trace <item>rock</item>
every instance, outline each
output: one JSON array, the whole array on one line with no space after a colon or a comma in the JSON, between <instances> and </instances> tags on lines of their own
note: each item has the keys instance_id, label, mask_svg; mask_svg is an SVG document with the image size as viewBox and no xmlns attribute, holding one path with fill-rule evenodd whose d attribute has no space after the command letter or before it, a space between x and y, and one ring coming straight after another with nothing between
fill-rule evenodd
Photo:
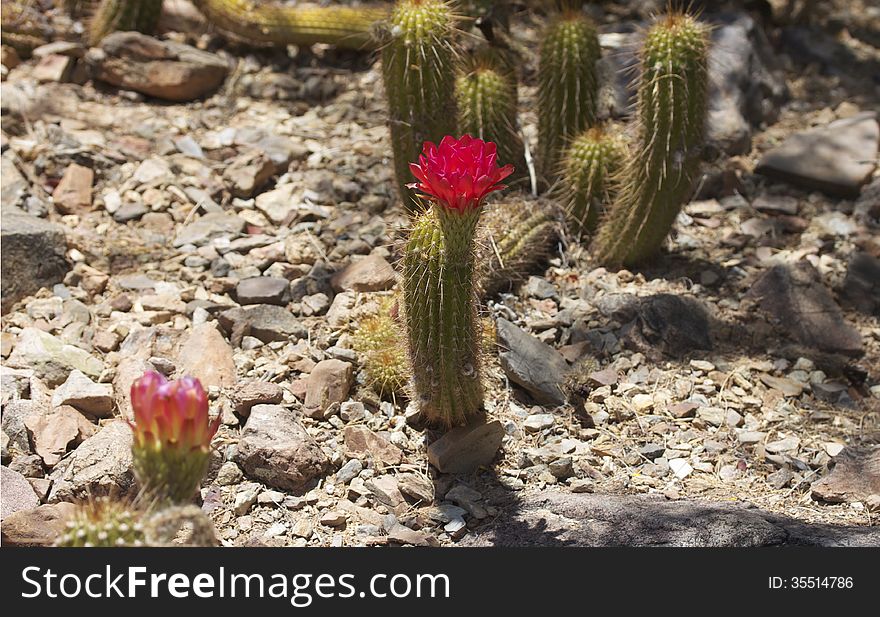
<instances>
[{"instance_id":1,"label":"rock","mask_svg":"<svg viewBox=\"0 0 880 617\"><path fill-rule=\"evenodd\" d=\"M669 467L677 478L683 479L690 475L694 471L693 468L687 460L683 458L673 458L668 461Z\"/></svg>"},{"instance_id":2,"label":"rock","mask_svg":"<svg viewBox=\"0 0 880 617\"><path fill-rule=\"evenodd\" d=\"M259 276L241 280L236 287L236 297L238 302L243 305L262 304L285 305L289 300L289 290L290 284L288 279L264 276Z\"/></svg>"},{"instance_id":3,"label":"rock","mask_svg":"<svg viewBox=\"0 0 880 617\"><path fill-rule=\"evenodd\" d=\"M765 450L770 453L775 454L787 452L792 452L796 451L800 444L800 439L795 436L789 436L776 441L770 442L765 445Z\"/></svg>"},{"instance_id":4,"label":"rock","mask_svg":"<svg viewBox=\"0 0 880 617\"><path fill-rule=\"evenodd\" d=\"M453 428L428 446L427 450L429 462L442 473L469 473L481 466L486 466L491 463L500 447L505 433L502 424L498 421L490 422L475 422L466 426Z\"/></svg>"},{"instance_id":5,"label":"rock","mask_svg":"<svg viewBox=\"0 0 880 617\"><path fill-rule=\"evenodd\" d=\"M336 476L336 482L342 484L346 484L356 477L360 473L363 468L362 463L356 458L350 460L337 471Z\"/></svg>"},{"instance_id":6,"label":"rock","mask_svg":"<svg viewBox=\"0 0 880 617\"><path fill-rule=\"evenodd\" d=\"M429 505L433 502L434 496L434 486L429 477L416 474L401 474L398 478L399 487L402 493L410 497L418 502L422 505Z\"/></svg>"},{"instance_id":7,"label":"rock","mask_svg":"<svg viewBox=\"0 0 880 617\"><path fill-rule=\"evenodd\" d=\"M723 22L712 29L712 43L709 55L709 112L707 141L722 152L731 155L748 153L751 148L752 127L775 121L780 107L786 97L785 82L781 75L777 75L774 52L759 25L748 15L737 14L731 18L721 15Z\"/></svg>"},{"instance_id":8,"label":"rock","mask_svg":"<svg viewBox=\"0 0 880 617\"><path fill-rule=\"evenodd\" d=\"M723 504L707 501L668 501L657 495L620 496L596 494L573 494L545 491L519 500L516 508L477 531L472 532L460 543L465 546L525 547L574 546L752 547L763 546L857 546L876 547L880 541L880 529L862 525L856 526L809 524L797 519L775 515L746 504Z\"/></svg>"},{"instance_id":9,"label":"rock","mask_svg":"<svg viewBox=\"0 0 880 617\"><path fill-rule=\"evenodd\" d=\"M858 196L862 185L868 181L876 166L877 155L880 144L880 129L875 112L866 112L832 122L825 127L809 130L792 135L779 146L764 154L754 171L758 173L809 189L817 189L834 196L853 198Z\"/></svg>"},{"instance_id":10,"label":"rock","mask_svg":"<svg viewBox=\"0 0 880 617\"><path fill-rule=\"evenodd\" d=\"M278 489L297 491L303 489L312 480L328 471L331 463L321 449L298 422L293 412L277 405L256 405L252 409L238 444L235 460L246 474L253 479Z\"/></svg>"},{"instance_id":11,"label":"rock","mask_svg":"<svg viewBox=\"0 0 880 617\"><path fill-rule=\"evenodd\" d=\"M224 212L210 212L197 220L180 227L174 240L174 246L179 247L189 244L200 246L205 244L217 236L229 236L236 235L243 231L246 223L243 219L233 214Z\"/></svg>"},{"instance_id":12,"label":"rock","mask_svg":"<svg viewBox=\"0 0 880 617\"><path fill-rule=\"evenodd\" d=\"M260 151L251 151L234 159L226 168L223 174L224 179L231 184L231 192L235 197L247 199L254 196L258 189L265 185L275 172L275 165L269 157Z\"/></svg>"},{"instance_id":13,"label":"rock","mask_svg":"<svg viewBox=\"0 0 880 617\"><path fill-rule=\"evenodd\" d=\"M36 376L44 380L50 387L59 385L65 381L73 370L78 370L89 376L97 378L103 370L103 363L82 349L64 343L59 339L41 330L29 327L22 330L18 343L7 361L7 365L14 368L26 368L33 369Z\"/></svg>"},{"instance_id":14,"label":"rock","mask_svg":"<svg viewBox=\"0 0 880 617\"><path fill-rule=\"evenodd\" d=\"M500 346L499 356L502 368L510 380L527 390L539 404L560 405L565 404L565 397L559 384L569 367L561 354L551 347L532 336L504 318L499 318L496 323L498 342Z\"/></svg>"},{"instance_id":15,"label":"rock","mask_svg":"<svg viewBox=\"0 0 880 617\"><path fill-rule=\"evenodd\" d=\"M432 544L436 545L436 540L423 531L412 530L402 525L399 525L388 532L387 538L388 542L400 544L408 544L421 547L431 546Z\"/></svg>"},{"instance_id":16,"label":"rock","mask_svg":"<svg viewBox=\"0 0 880 617\"><path fill-rule=\"evenodd\" d=\"M802 260L793 265L778 265L763 273L751 287L746 297L756 299L760 309L766 313L785 333L799 343L825 352L836 352L854 356L862 354L862 341L858 331L846 322L832 295L822 282L819 273L809 262Z\"/></svg>"},{"instance_id":17,"label":"rock","mask_svg":"<svg viewBox=\"0 0 880 617\"><path fill-rule=\"evenodd\" d=\"M833 460L829 473L812 484L811 493L812 499L833 503L840 503L858 501L866 501L871 495L880 495L880 446L846 446Z\"/></svg>"},{"instance_id":18,"label":"rock","mask_svg":"<svg viewBox=\"0 0 880 617\"><path fill-rule=\"evenodd\" d=\"M22 453L31 453L30 439L25 421L31 415L38 415L44 412L44 407L31 400L12 400L4 406L2 414L2 431L11 440L8 445Z\"/></svg>"},{"instance_id":19,"label":"rock","mask_svg":"<svg viewBox=\"0 0 880 617\"><path fill-rule=\"evenodd\" d=\"M17 511L4 518L1 529L3 546L52 546L65 531L67 521L71 519L77 509L76 504L65 502L60 503L41 505L31 509Z\"/></svg>"},{"instance_id":20,"label":"rock","mask_svg":"<svg viewBox=\"0 0 880 617\"><path fill-rule=\"evenodd\" d=\"M67 167L61 180L53 192L53 202L60 213L65 214L81 214L90 210L92 205L92 186L94 179L94 173L92 169L73 163Z\"/></svg>"},{"instance_id":21,"label":"rock","mask_svg":"<svg viewBox=\"0 0 880 617\"><path fill-rule=\"evenodd\" d=\"M638 300L634 306L636 316L621 331L621 337L629 346L645 353L656 356L657 351L672 357L680 357L688 355L695 350L708 350L712 349L708 314L702 303L691 297L666 294L655 294Z\"/></svg>"},{"instance_id":22,"label":"rock","mask_svg":"<svg viewBox=\"0 0 880 617\"><path fill-rule=\"evenodd\" d=\"M880 317L880 259L865 252L857 252L851 257L847 269L847 273L842 286L841 295L844 300L861 312Z\"/></svg>"},{"instance_id":23,"label":"rock","mask_svg":"<svg viewBox=\"0 0 880 617\"><path fill-rule=\"evenodd\" d=\"M396 446L383 437L375 433L362 424L344 427L342 435L347 457L359 459L369 457L381 467L394 466L403 463L403 452Z\"/></svg>"},{"instance_id":24,"label":"rock","mask_svg":"<svg viewBox=\"0 0 880 617\"><path fill-rule=\"evenodd\" d=\"M31 76L38 82L44 83L47 82L64 83L69 81L73 72L75 62L74 58L68 56L57 54L50 54L41 58L37 64L33 69Z\"/></svg>"},{"instance_id":25,"label":"rock","mask_svg":"<svg viewBox=\"0 0 880 617\"><path fill-rule=\"evenodd\" d=\"M766 482L773 488L777 490L782 489L790 483L794 476L793 472L787 468L782 468L770 474L766 477Z\"/></svg>"},{"instance_id":26,"label":"rock","mask_svg":"<svg viewBox=\"0 0 880 617\"><path fill-rule=\"evenodd\" d=\"M648 443L639 448L639 454L649 460L652 461L664 455L666 449L663 445L655 443Z\"/></svg>"},{"instance_id":27,"label":"rock","mask_svg":"<svg viewBox=\"0 0 880 617\"><path fill-rule=\"evenodd\" d=\"M108 495L124 497L134 492L136 487L132 466L131 446L133 441L131 428L125 421L114 420L104 426L93 436L85 440L66 458L58 464L51 475L53 483L48 499L49 502L65 501Z\"/></svg>"},{"instance_id":28,"label":"rock","mask_svg":"<svg viewBox=\"0 0 880 617\"><path fill-rule=\"evenodd\" d=\"M2 508L0 508L0 520L4 521L4 529L6 518L16 512L36 508L40 502L30 483L23 475L2 465L2 475L0 475L0 488L2 488Z\"/></svg>"},{"instance_id":29,"label":"rock","mask_svg":"<svg viewBox=\"0 0 880 617\"><path fill-rule=\"evenodd\" d=\"M378 501L391 508L395 508L404 502L404 498L400 492L397 481L393 475L388 474L376 477L365 481L365 486L374 496Z\"/></svg>"},{"instance_id":30,"label":"rock","mask_svg":"<svg viewBox=\"0 0 880 617\"><path fill-rule=\"evenodd\" d=\"M233 391L229 393L229 399L235 413L240 416L247 417L253 405L264 404L272 405L281 403L283 396L283 390L278 384L264 381L244 381L238 383Z\"/></svg>"},{"instance_id":31,"label":"rock","mask_svg":"<svg viewBox=\"0 0 880 617\"><path fill-rule=\"evenodd\" d=\"M224 80L229 70L226 62L216 55L174 41L163 41L135 32L114 32L101 41L100 50L90 50L85 57L96 78L116 86L165 100L179 102L194 100L216 90Z\"/></svg>"},{"instance_id":32,"label":"rock","mask_svg":"<svg viewBox=\"0 0 880 617\"><path fill-rule=\"evenodd\" d=\"M243 473L236 463L228 461L221 465L217 472L216 483L221 486L230 486L240 483L243 477Z\"/></svg>"},{"instance_id":33,"label":"rock","mask_svg":"<svg viewBox=\"0 0 880 617\"><path fill-rule=\"evenodd\" d=\"M344 512L336 511L329 511L322 515L319 521L321 525L332 527L343 527L347 521L347 517Z\"/></svg>"},{"instance_id":34,"label":"rock","mask_svg":"<svg viewBox=\"0 0 880 617\"><path fill-rule=\"evenodd\" d=\"M223 336L211 321L194 326L181 344L176 363L179 376L188 375L199 379L205 388L213 386L222 388L234 385L237 379L236 370L232 349Z\"/></svg>"},{"instance_id":35,"label":"rock","mask_svg":"<svg viewBox=\"0 0 880 617\"><path fill-rule=\"evenodd\" d=\"M799 382L786 378L775 377L770 375L762 374L760 376L761 381L769 387L780 391L785 397L797 397L802 394L804 386Z\"/></svg>"},{"instance_id":36,"label":"rock","mask_svg":"<svg viewBox=\"0 0 880 617\"><path fill-rule=\"evenodd\" d=\"M114 404L113 385L102 383L95 383L79 370L73 370L64 383L55 390L52 397L52 405L56 407L68 405L83 413L93 417L102 418L111 417Z\"/></svg>"},{"instance_id":37,"label":"rock","mask_svg":"<svg viewBox=\"0 0 880 617\"><path fill-rule=\"evenodd\" d=\"M2 49L0 49L0 64L10 70L18 66L22 62L15 48L7 45L2 45Z\"/></svg>"},{"instance_id":38,"label":"rock","mask_svg":"<svg viewBox=\"0 0 880 617\"><path fill-rule=\"evenodd\" d=\"M323 418L325 410L333 403L341 403L347 399L353 382L353 367L350 363L335 359L322 360L314 367L309 376L303 410L309 417Z\"/></svg>"},{"instance_id":39,"label":"rock","mask_svg":"<svg viewBox=\"0 0 880 617\"><path fill-rule=\"evenodd\" d=\"M384 291L392 288L396 281L396 273L389 263L382 257L378 255L370 255L364 258L354 261L331 277L331 284L335 292L347 291L366 292Z\"/></svg>"},{"instance_id":40,"label":"rock","mask_svg":"<svg viewBox=\"0 0 880 617\"><path fill-rule=\"evenodd\" d=\"M56 408L49 413L31 415L25 418L25 424L31 441L34 445L35 452L40 456L47 467L54 467L70 447L75 447L97 432L97 428L75 409L71 406L63 405Z\"/></svg>"},{"instance_id":41,"label":"rock","mask_svg":"<svg viewBox=\"0 0 880 617\"><path fill-rule=\"evenodd\" d=\"M296 203L294 197L294 186L290 184L286 184L261 194L256 197L255 206L259 211L263 212L270 221L277 225L282 225L296 208Z\"/></svg>"},{"instance_id":42,"label":"rock","mask_svg":"<svg viewBox=\"0 0 880 617\"><path fill-rule=\"evenodd\" d=\"M218 317L218 321L229 334L234 344L236 331L248 334L266 343L274 341L295 341L306 337L308 333L306 327L285 308L272 305L257 305L247 308L236 308L223 311Z\"/></svg>"},{"instance_id":43,"label":"rock","mask_svg":"<svg viewBox=\"0 0 880 617\"><path fill-rule=\"evenodd\" d=\"M523 428L530 433L537 433L551 427L554 423L554 416L551 414L534 414L528 416L523 423Z\"/></svg>"},{"instance_id":44,"label":"rock","mask_svg":"<svg viewBox=\"0 0 880 617\"><path fill-rule=\"evenodd\" d=\"M757 197L753 202L752 207L759 211L773 213L790 215L792 216L797 215L799 206L799 200L793 197L780 195L768 195L764 194Z\"/></svg>"},{"instance_id":45,"label":"rock","mask_svg":"<svg viewBox=\"0 0 880 617\"><path fill-rule=\"evenodd\" d=\"M15 208L8 208L4 205L2 212L2 229L0 229L0 258L5 272L14 272L16 276L2 276L2 312L8 312L14 303L44 287L50 287L61 282L69 269L66 257L67 246L64 228L25 213ZM4 188L8 180L4 177Z\"/></svg>"}]
</instances>

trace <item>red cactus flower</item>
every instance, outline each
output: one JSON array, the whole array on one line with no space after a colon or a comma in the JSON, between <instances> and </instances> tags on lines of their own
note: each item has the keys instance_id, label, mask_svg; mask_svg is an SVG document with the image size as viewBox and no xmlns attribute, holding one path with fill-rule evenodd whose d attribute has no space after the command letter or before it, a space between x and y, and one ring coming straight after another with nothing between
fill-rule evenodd
<instances>
[{"instance_id":1,"label":"red cactus flower","mask_svg":"<svg viewBox=\"0 0 880 617\"><path fill-rule=\"evenodd\" d=\"M509 164L499 168L497 163L496 144L465 135L458 140L447 134L438 146L431 142L425 142L418 163L410 163L410 169L419 182L408 185L419 190L435 201L452 210L464 212L480 207L482 201L488 193L507 187L499 183L514 172L514 167Z\"/></svg>"},{"instance_id":2,"label":"red cactus flower","mask_svg":"<svg viewBox=\"0 0 880 617\"><path fill-rule=\"evenodd\" d=\"M133 426L136 447L159 449L169 447L183 451L200 450L207 451L219 425L219 416L213 423L209 420L207 395L197 378L187 377L170 382L157 372L149 371L131 386L131 398L135 419Z\"/></svg>"}]
</instances>

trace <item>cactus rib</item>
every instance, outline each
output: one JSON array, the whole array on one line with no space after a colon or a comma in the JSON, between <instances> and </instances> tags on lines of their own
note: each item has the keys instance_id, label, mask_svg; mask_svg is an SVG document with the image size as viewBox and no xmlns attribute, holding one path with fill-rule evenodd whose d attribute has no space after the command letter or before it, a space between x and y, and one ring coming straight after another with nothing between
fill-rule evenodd
<instances>
[{"instance_id":1,"label":"cactus rib","mask_svg":"<svg viewBox=\"0 0 880 617\"><path fill-rule=\"evenodd\" d=\"M89 38L91 45L97 45L106 36L116 31L137 31L150 35L155 29L161 13L163 0L102 0L96 12L90 21Z\"/></svg>"}]
</instances>

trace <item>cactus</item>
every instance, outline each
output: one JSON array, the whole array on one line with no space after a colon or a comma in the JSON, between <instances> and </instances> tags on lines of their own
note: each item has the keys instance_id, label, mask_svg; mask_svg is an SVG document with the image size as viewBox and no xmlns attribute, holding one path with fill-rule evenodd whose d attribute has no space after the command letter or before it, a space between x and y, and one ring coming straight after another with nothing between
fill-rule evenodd
<instances>
[{"instance_id":1,"label":"cactus","mask_svg":"<svg viewBox=\"0 0 880 617\"><path fill-rule=\"evenodd\" d=\"M381 54L383 76L388 105L391 137L396 177L401 198L409 212L418 212L422 205L405 186L410 180L409 163L416 159L425 141L438 142L444 135L456 133L456 118L454 94L454 64L456 53L453 43L455 31L455 18L448 3L441 0L398 0L390 20Z\"/></svg>"},{"instance_id":2,"label":"cactus","mask_svg":"<svg viewBox=\"0 0 880 617\"><path fill-rule=\"evenodd\" d=\"M66 523L65 531L56 541L56 546L65 547L103 547L140 546L144 545L146 537L141 521L143 514L131 505L106 497L98 497L78 506L71 517Z\"/></svg>"},{"instance_id":3,"label":"cactus","mask_svg":"<svg viewBox=\"0 0 880 617\"><path fill-rule=\"evenodd\" d=\"M490 192L504 188L499 183L513 172L512 166L497 167L495 145L466 135L459 140L446 136L438 147L428 142L418 164L412 164L412 170L420 182L415 186L431 199L432 206L415 220L406 244L402 261L405 322L414 379L415 399L427 424L446 428L466 424L481 413L483 401L480 365L481 338L477 316L475 286L475 237L484 198Z\"/></svg>"},{"instance_id":4,"label":"cactus","mask_svg":"<svg viewBox=\"0 0 880 617\"><path fill-rule=\"evenodd\" d=\"M134 472L145 495L158 503L184 504L192 500L207 470L210 456L210 442L219 425L219 417L213 422L209 421L207 396L198 380L187 377L169 383L160 373L149 371L131 386L131 399L135 422L132 426L134 434L132 449Z\"/></svg>"},{"instance_id":5,"label":"cactus","mask_svg":"<svg viewBox=\"0 0 880 617\"><path fill-rule=\"evenodd\" d=\"M89 41L91 45L97 45L106 36L116 31L138 31L150 35L156 28L162 9L162 0L102 0L90 23L89 30Z\"/></svg>"},{"instance_id":6,"label":"cactus","mask_svg":"<svg viewBox=\"0 0 880 617\"><path fill-rule=\"evenodd\" d=\"M477 52L460 68L455 87L458 115L458 126L460 131L497 144L499 160L508 161L516 168L515 179L527 178L527 171L524 155L524 146L517 129L517 85L516 74L498 50L484 49Z\"/></svg>"},{"instance_id":7,"label":"cactus","mask_svg":"<svg viewBox=\"0 0 880 617\"><path fill-rule=\"evenodd\" d=\"M367 379L367 385L375 389L380 396L389 396L394 397L403 392L409 380L410 372L409 359L406 352L405 335L395 317L398 305L397 299L392 297L381 302L378 312L363 319L354 334L352 342L354 350L359 354Z\"/></svg>"},{"instance_id":8,"label":"cactus","mask_svg":"<svg viewBox=\"0 0 880 617\"><path fill-rule=\"evenodd\" d=\"M596 28L592 21L575 7L576 3L565 3L565 8L554 16L543 34L539 62L538 103L538 161L541 177L550 185L557 175L559 158L567 140L591 126L595 121L597 112L598 86L597 62L600 57L600 48Z\"/></svg>"},{"instance_id":9,"label":"cactus","mask_svg":"<svg viewBox=\"0 0 880 617\"><path fill-rule=\"evenodd\" d=\"M703 141L707 111L707 82L708 28L687 14L675 12L661 18L648 30L641 56L641 76L638 90L639 150L629 161L624 172L625 182L597 234L596 256L603 263L610 265L630 265L657 254L690 191L698 169L699 151Z\"/></svg>"},{"instance_id":10,"label":"cactus","mask_svg":"<svg viewBox=\"0 0 880 617\"><path fill-rule=\"evenodd\" d=\"M383 7L315 7L287 6L249 0L195 0L196 5L211 23L221 30L247 42L280 45L309 45L317 43L325 43L348 49L373 48L377 43L371 32L375 24L388 17L389 11Z\"/></svg>"},{"instance_id":11,"label":"cactus","mask_svg":"<svg viewBox=\"0 0 880 617\"><path fill-rule=\"evenodd\" d=\"M624 142L614 134L596 126L575 137L563 152L560 180L553 190L554 195L563 203L569 229L579 236L592 233L606 205L610 202L613 184L625 158Z\"/></svg>"},{"instance_id":12,"label":"cactus","mask_svg":"<svg viewBox=\"0 0 880 617\"><path fill-rule=\"evenodd\" d=\"M554 202L544 199L532 199L517 195L494 202L486 213L485 222L480 231L478 261L480 268L478 285L481 298L487 298L510 288L536 270L547 260L559 236L559 224Z\"/></svg>"}]
</instances>

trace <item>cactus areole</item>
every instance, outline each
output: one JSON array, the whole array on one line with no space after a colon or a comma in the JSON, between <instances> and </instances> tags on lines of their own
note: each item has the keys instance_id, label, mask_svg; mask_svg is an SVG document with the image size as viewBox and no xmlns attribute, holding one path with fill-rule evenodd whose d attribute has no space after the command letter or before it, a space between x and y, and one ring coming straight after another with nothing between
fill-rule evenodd
<instances>
[{"instance_id":1,"label":"cactus areole","mask_svg":"<svg viewBox=\"0 0 880 617\"><path fill-rule=\"evenodd\" d=\"M134 434L132 449L135 472L143 490L152 500L185 503L192 499L207 470L210 454L210 443L219 425L219 416L212 423L209 419L207 395L197 379L186 377L170 382L157 372L149 371L131 386L131 400L134 413L134 422L131 426Z\"/></svg>"},{"instance_id":2,"label":"cactus areole","mask_svg":"<svg viewBox=\"0 0 880 617\"><path fill-rule=\"evenodd\" d=\"M407 186L418 190L431 205L413 224L403 257L405 317L409 349L413 367L415 395L427 424L446 428L465 424L481 412L483 399L479 365L480 339L477 318L474 278L475 263L474 252L476 230L485 197L490 193L505 188L501 182L513 173L513 165L498 166L496 144L465 135L458 139L446 135L439 145L426 141L418 162L409 166L418 181Z\"/></svg>"}]
</instances>

